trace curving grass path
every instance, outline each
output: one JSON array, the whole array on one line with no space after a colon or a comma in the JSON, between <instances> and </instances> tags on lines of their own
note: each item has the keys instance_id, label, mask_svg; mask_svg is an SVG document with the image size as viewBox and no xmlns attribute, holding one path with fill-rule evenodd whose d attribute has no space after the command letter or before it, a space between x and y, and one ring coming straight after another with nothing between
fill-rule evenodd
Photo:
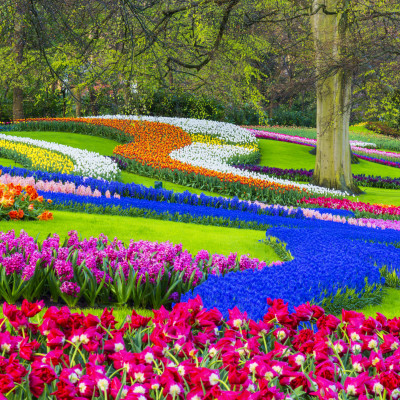
<instances>
[{"instance_id":1,"label":"curving grass path","mask_svg":"<svg viewBox=\"0 0 400 400\"><path fill-rule=\"evenodd\" d=\"M315 165L315 156L309 153L312 147L266 139L260 139L259 144L261 152L261 158L260 165L271 167L303 169L313 169ZM384 177L388 176L393 178L400 177L400 169L363 160L360 160L360 164L352 164L352 171L354 174L377 175Z\"/></svg>"},{"instance_id":2,"label":"curving grass path","mask_svg":"<svg viewBox=\"0 0 400 400\"><path fill-rule=\"evenodd\" d=\"M365 128L365 126L359 126L350 126L350 140L358 140L363 141L372 142L378 145L379 149L384 150L395 151L400 152L400 140L396 139L392 137L379 134L373 132ZM301 127L297 128L283 127L273 127L266 126L262 127L257 127L258 130L265 131L273 132L316 139L317 137L317 130L314 128L309 128Z\"/></svg>"},{"instance_id":3,"label":"curving grass path","mask_svg":"<svg viewBox=\"0 0 400 400\"><path fill-rule=\"evenodd\" d=\"M386 288L386 294L383 299L382 303L379 305L368 306L359 311L363 312L367 317L371 316L375 318L377 312L384 314L388 318L400 317L400 290L392 288Z\"/></svg>"},{"instance_id":4,"label":"curving grass path","mask_svg":"<svg viewBox=\"0 0 400 400\"><path fill-rule=\"evenodd\" d=\"M38 140L48 141L81 149L96 152L102 155L112 156L113 150L119 143L115 141L99 137L66 132L31 132L33 131L25 132L10 131L12 132L3 132L4 134L12 136L22 137L26 137Z\"/></svg>"},{"instance_id":5,"label":"curving grass path","mask_svg":"<svg viewBox=\"0 0 400 400\"><path fill-rule=\"evenodd\" d=\"M261 158L260 165L289 169L313 169L315 165L315 156L309 153L311 147L265 139L261 139L259 142L261 153ZM372 203L395 205L400 206L400 191L392 189L385 189L366 187L361 187L365 194L361 195L356 198L352 196L348 196L349 199L354 200ZM400 169L375 163L369 162L364 160L360 160L360 164L352 164L352 170L354 174L375 175L385 177L400 178Z\"/></svg>"}]
</instances>

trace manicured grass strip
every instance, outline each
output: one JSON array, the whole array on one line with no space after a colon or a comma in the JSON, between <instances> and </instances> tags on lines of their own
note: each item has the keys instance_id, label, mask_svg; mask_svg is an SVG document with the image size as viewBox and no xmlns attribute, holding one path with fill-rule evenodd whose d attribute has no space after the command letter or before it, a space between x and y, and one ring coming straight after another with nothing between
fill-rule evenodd
<instances>
[{"instance_id":1,"label":"manicured grass strip","mask_svg":"<svg viewBox=\"0 0 400 400\"><path fill-rule=\"evenodd\" d=\"M271 167L303 169L313 169L315 166L315 156L308 153L312 147L290 143L264 139L260 139L261 160L260 165ZM375 175L384 177L389 176L393 178L397 178L400 177L400 169L391 167L370 162L361 159L359 164L353 164L351 166L353 174Z\"/></svg>"},{"instance_id":2,"label":"manicured grass strip","mask_svg":"<svg viewBox=\"0 0 400 400\"><path fill-rule=\"evenodd\" d=\"M392 288L386 288L385 291L385 295L381 304L368 306L360 310L359 311L365 314L366 317L373 316L371 317L375 318L377 312L384 314L388 318L400 317L400 290Z\"/></svg>"},{"instance_id":3,"label":"manicured grass strip","mask_svg":"<svg viewBox=\"0 0 400 400\"><path fill-rule=\"evenodd\" d=\"M388 189L365 187L359 187L366 193L356 197L351 196L347 196L347 198L353 201L361 201L366 203L375 204L382 204L400 206L400 197L399 190L393 189Z\"/></svg>"},{"instance_id":4,"label":"manicured grass strip","mask_svg":"<svg viewBox=\"0 0 400 400\"><path fill-rule=\"evenodd\" d=\"M375 133L365 128L365 126L350 126L350 140L356 140L373 142L377 145L379 149L383 150L387 150L400 152L400 140L387 136ZM258 127L255 129L272 132L315 139L317 138L317 132L315 128L300 128L278 127L272 127L266 126L264 127Z\"/></svg>"},{"instance_id":5,"label":"manicured grass strip","mask_svg":"<svg viewBox=\"0 0 400 400\"><path fill-rule=\"evenodd\" d=\"M260 142L261 158L260 165L271 167L305 169L311 169L315 167L315 156L309 154L310 147L285 142L281 142L272 140L262 139ZM366 193L355 198L350 196L347 197L351 200L381 204L396 205L400 206L400 197L397 189L382 189L378 188L362 187L362 189ZM395 178L400 177L400 171L396 168L391 167L369 162L364 160L360 160L360 164L352 164L352 173L357 174L388 176Z\"/></svg>"},{"instance_id":6,"label":"manicured grass strip","mask_svg":"<svg viewBox=\"0 0 400 400\"><path fill-rule=\"evenodd\" d=\"M49 233L57 233L62 238L66 236L69 231L76 230L83 237L97 236L102 232L111 239L117 237L125 243L132 239L136 241L140 240L159 241L157 242L169 241L176 244L181 242L184 248L193 254L203 249L207 250L212 254L217 253L227 255L231 252L236 252L240 255L249 253L251 257L256 257L267 262L279 260L279 258L271 247L259 241L265 238L265 232L260 231L198 225L138 218L78 213L55 211L54 220L46 221L14 221L0 222L0 231L7 231L13 228L17 233L22 229L34 237L40 233L39 240L44 240Z\"/></svg>"},{"instance_id":7,"label":"manicured grass strip","mask_svg":"<svg viewBox=\"0 0 400 400\"><path fill-rule=\"evenodd\" d=\"M0 157L0 168L1 170L1 166L12 167L18 167L23 168L23 166L22 165L18 163L13 160L8 159Z\"/></svg>"},{"instance_id":8,"label":"manicured grass strip","mask_svg":"<svg viewBox=\"0 0 400 400\"><path fill-rule=\"evenodd\" d=\"M88 136L80 134L67 132L51 132L43 131L31 132L33 131L25 132L11 131L13 132L1 132L11 136L26 137L38 140L48 141L81 149L99 153L99 154L111 156L115 147L121 143L111 140L93 136Z\"/></svg>"}]
</instances>

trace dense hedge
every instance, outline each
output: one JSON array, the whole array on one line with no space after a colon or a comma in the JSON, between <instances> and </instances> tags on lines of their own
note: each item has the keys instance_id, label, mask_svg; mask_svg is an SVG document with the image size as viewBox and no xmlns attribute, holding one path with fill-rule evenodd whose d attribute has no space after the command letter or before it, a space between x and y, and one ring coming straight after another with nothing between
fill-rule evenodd
<instances>
[{"instance_id":1,"label":"dense hedge","mask_svg":"<svg viewBox=\"0 0 400 400\"><path fill-rule=\"evenodd\" d=\"M52 131L69 132L105 138L116 141L122 144L132 142L133 140L132 136L120 130L102 125L96 125L88 123L80 122L46 121L31 121L29 122L21 122L17 124L7 125L4 126L4 130L13 131Z\"/></svg>"},{"instance_id":2,"label":"dense hedge","mask_svg":"<svg viewBox=\"0 0 400 400\"><path fill-rule=\"evenodd\" d=\"M376 133L380 134L397 138L400 138L400 130L390 127L382 122L366 122L368 123L364 126L368 129Z\"/></svg>"},{"instance_id":3,"label":"dense hedge","mask_svg":"<svg viewBox=\"0 0 400 400\"><path fill-rule=\"evenodd\" d=\"M165 90L158 90L151 95L145 98L136 97L131 100L130 109L128 113L141 114L144 112L147 114L157 116L191 118L227 122L233 123L239 125L247 125L258 124L262 120L266 120L266 114L255 109L252 105L248 104L241 105L225 103L213 97L204 95L198 95L188 92Z\"/></svg>"}]
</instances>

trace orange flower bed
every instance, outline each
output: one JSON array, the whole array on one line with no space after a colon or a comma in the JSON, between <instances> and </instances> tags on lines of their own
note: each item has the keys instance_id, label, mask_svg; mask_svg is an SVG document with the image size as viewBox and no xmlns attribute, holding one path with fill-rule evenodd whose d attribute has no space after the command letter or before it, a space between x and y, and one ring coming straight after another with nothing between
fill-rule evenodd
<instances>
[{"instance_id":1,"label":"orange flower bed","mask_svg":"<svg viewBox=\"0 0 400 400\"><path fill-rule=\"evenodd\" d=\"M157 169L166 169L178 170L187 173L194 173L209 177L213 177L217 178L223 182L237 182L252 187L263 189L267 188L275 190L282 193L289 190L307 194L306 190L293 185L285 185L261 179L244 177L230 173L223 173L202 167L198 167L172 159L169 155L172 151L192 144L191 136L180 128L163 123L143 121L124 120L118 119L86 118L46 118L44 119L28 119L25 121L48 121L71 122L80 122L110 127L121 131L132 136L133 142L126 144L117 146L114 150L114 154L130 159Z\"/></svg>"},{"instance_id":2,"label":"orange flower bed","mask_svg":"<svg viewBox=\"0 0 400 400\"><path fill-rule=\"evenodd\" d=\"M53 219L52 213L45 210L46 204L42 196L39 196L35 188L29 185L27 186L15 185L11 183L6 184L0 183L0 221L5 220L20 220L24 219L31 220L46 220Z\"/></svg>"}]
</instances>

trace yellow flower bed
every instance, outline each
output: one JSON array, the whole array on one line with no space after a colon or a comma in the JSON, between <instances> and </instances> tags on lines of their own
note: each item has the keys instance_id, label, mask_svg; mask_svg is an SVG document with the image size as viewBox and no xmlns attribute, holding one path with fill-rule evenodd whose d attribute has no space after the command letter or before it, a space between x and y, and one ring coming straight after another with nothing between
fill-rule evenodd
<instances>
[{"instance_id":1,"label":"yellow flower bed","mask_svg":"<svg viewBox=\"0 0 400 400\"><path fill-rule=\"evenodd\" d=\"M56 152L45 149L22 143L14 142L2 139L0 142L0 148L6 150L14 151L20 154L30 160L33 168L48 171L56 171L62 173L71 173L74 169L74 165L70 158L66 156Z\"/></svg>"},{"instance_id":2,"label":"yellow flower bed","mask_svg":"<svg viewBox=\"0 0 400 400\"><path fill-rule=\"evenodd\" d=\"M206 144L217 145L224 145L231 144L223 140L210 136L211 135L192 134L191 137L193 142L206 143ZM259 150L259 149L257 144L240 144L242 145L237 145L235 146L240 147L255 151Z\"/></svg>"}]
</instances>

